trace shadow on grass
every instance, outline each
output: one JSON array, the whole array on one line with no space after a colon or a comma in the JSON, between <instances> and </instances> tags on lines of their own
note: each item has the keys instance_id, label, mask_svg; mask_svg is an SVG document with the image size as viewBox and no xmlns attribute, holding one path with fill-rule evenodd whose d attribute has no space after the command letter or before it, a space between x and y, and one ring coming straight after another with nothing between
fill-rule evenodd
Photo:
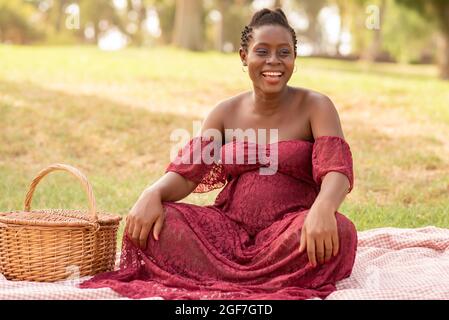
<instances>
[{"instance_id":1,"label":"shadow on grass","mask_svg":"<svg viewBox=\"0 0 449 320\"><path fill-rule=\"evenodd\" d=\"M192 134L192 121L199 118L152 112L93 95L76 95L40 87L32 83L17 83L0 81L0 92L4 93L0 101L0 124L3 129L0 133L3 142L1 147L1 161L24 162L32 166L37 165L43 161L48 162L71 160L82 161L86 166L110 169L117 166L125 166L137 158L143 161L146 154L153 164L158 158L165 161L169 159L170 134L173 130L181 128L186 129Z\"/></svg>"}]
</instances>

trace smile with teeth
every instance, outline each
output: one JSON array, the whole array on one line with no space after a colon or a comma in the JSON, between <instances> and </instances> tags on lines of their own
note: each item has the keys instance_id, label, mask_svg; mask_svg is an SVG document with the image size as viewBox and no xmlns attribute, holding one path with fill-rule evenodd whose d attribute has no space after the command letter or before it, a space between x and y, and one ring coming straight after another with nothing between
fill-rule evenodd
<instances>
[{"instance_id":1,"label":"smile with teeth","mask_svg":"<svg viewBox=\"0 0 449 320\"><path fill-rule=\"evenodd\" d=\"M275 77L280 77L284 74L281 72L264 72L261 74L265 77L272 77L277 78Z\"/></svg>"}]
</instances>

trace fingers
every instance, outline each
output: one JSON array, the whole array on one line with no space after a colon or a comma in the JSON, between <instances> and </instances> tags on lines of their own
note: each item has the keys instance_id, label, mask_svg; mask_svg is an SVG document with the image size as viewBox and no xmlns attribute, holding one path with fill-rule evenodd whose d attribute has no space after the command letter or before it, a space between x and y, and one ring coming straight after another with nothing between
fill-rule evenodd
<instances>
[{"instance_id":1,"label":"fingers","mask_svg":"<svg viewBox=\"0 0 449 320\"><path fill-rule=\"evenodd\" d=\"M323 264L324 262L324 254L325 256L324 249L324 241L322 238L319 238L315 239L316 260L320 263L318 264Z\"/></svg>"},{"instance_id":2,"label":"fingers","mask_svg":"<svg viewBox=\"0 0 449 320\"><path fill-rule=\"evenodd\" d=\"M131 239L135 246L139 246L139 240L140 234L142 227L141 225L135 224L132 230L132 232Z\"/></svg>"},{"instance_id":3,"label":"fingers","mask_svg":"<svg viewBox=\"0 0 449 320\"><path fill-rule=\"evenodd\" d=\"M307 250L309 261L313 267L316 267L317 263L316 258L316 252L315 243L314 239L311 236L307 236Z\"/></svg>"},{"instance_id":4,"label":"fingers","mask_svg":"<svg viewBox=\"0 0 449 320\"><path fill-rule=\"evenodd\" d=\"M144 223L140 222L136 219L130 216L127 216L126 221L125 231L128 236L135 245L142 249L146 249L148 240L148 237L153 227L153 235L156 240L159 240L159 235L161 231L163 225L164 219L164 215L160 215L155 221L151 221L148 223Z\"/></svg>"},{"instance_id":5,"label":"fingers","mask_svg":"<svg viewBox=\"0 0 449 320\"><path fill-rule=\"evenodd\" d=\"M133 220L128 217L130 216L127 216L126 225L126 233L131 239L134 228L134 225Z\"/></svg>"},{"instance_id":6,"label":"fingers","mask_svg":"<svg viewBox=\"0 0 449 320\"><path fill-rule=\"evenodd\" d=\"M139 244L141 249L145 250L147 245L148 234L149 234L151 229L151 225L147 224L146 224L142 226L139 237Z\"/></svg>"},{"instance_id":7,"label":"fingers","mask_svg":"<svg viewBox=\"0 0 449 320\"><path fill-rule=\"evenodd\" d=\"M332 236L333 252L333 256L336 256L338 254L339 248L339 242L338 231L334 232Z\"/></svg>"},{"instance_id":8,"label":"fingers","mask_svg":"<svg viewBox=\"0 0 449 320\"><path fill-rule=\"evenodd\" d=\"M299 252L301 253L306 247L306 231L304 226L301 231L300 242Z\"/></svg>"},{"instance_id":9,"label":"fingers","mask_svg":"<svg viewBox=\"0 0 449 320\"><path fill-rule=\"evenodd\" d=\"M161 231L163 225L164 219L164 218L162 215L158 217L154 225L153 230L153 237L157 240L159 240L159 235Z\"/></svg>"},{"instance_id":10,"label":"fingers","mask_svg":"<svg viewBox=\"0 0 449 320\"><path fill-rule=\"evenodd\" d=\"M326 264L330 259L332 255L333 251L333 247L332 238L331 236L327 237L326 237L324 241L325 251L325 255L324 259Z\"/></svg>"}]
</instances>

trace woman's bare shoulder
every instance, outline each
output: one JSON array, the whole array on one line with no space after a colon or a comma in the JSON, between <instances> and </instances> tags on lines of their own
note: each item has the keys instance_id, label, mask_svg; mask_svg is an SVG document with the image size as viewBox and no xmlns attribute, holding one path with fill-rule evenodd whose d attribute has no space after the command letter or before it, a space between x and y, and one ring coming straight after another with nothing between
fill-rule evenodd
<instances>
[{"instance_id":1,"label":"woman's bare shoulder","mask_svg":"<svg viewBox=\"0 0 449 320\"><path fill-rule=\"evenodd\" d=\"M314 108L314 106L319 105L328 104L326 105L333 104L331 100L328 96L323 93L314 90L302 88L299 89L301 90L303 97L302 102L305 107L310 108Z\"/></svg>"},{"instance_id":2,"label":"woman's bare shoulder","mask_svg":"<svg viewBox=\"0 0 449 320\"><path fill-rule=\"evenodd\" d=\"M216 104L214 108L211 110L206 118L203 126L203 130L208 129L212 129L210 128L217 129L223 131L225 124L230 116L235 113L236 109L241 104L242 100L250 94L250 92L243 92L238 94L220 101Z\"/></svg>"},{"instance_id":3,"label":"woman's bare shoulder","mask_svg":"<svg viewBox=\"0 0 449 320\"><path fill-rule=\"evenodd\" d=\"M330 98L325 94L310 89L293 87L295 94L294 103L294 108L296 109L300 119L307 119L309 129L303 132L309 131L308 133L303 135L311 138L313 136L315 140L317 136L326 135L338 135L343 136L337 110Z\"/></svg>"},{"instance_id":4,"label":"woman's bare shoulder","mask_svg":"<svg viewBox=\"0 0 449 320\"><path fill-rule=\"evenodd\" d=\"M226 112L230 111L234 111L230 109L232 109L236 108L240 105L242 101L248 97L251 93L251 91L246 91L237 94L221 101L217 104L216 108L217 108Z\"/></svg>"},{"instance_id":5,"label":"woman's bare shoulder","mask_svg":"<svg viewBox=\"0 0 449 320\"><path fill-rule=\"evenodd\" d=\"M245 91L247 92L242 92L218 102L211 112L217 117L221 118L224 122L231 116L236 114L237 110L246 98L248 98L252 91Z\"/></svg>"},{"instance_id":6,"label":"woman's bare shoulder","mask_svg":"<svg viewBox=\"0 0 449 320\"><path fill-rule=\"evenodd\" d=\"M310 107L318 103L329 102L330 98L324 94L314 90L306 88L300 87L291 87L295 93L295 97L297 97L300 102L301 106L305 108Z\"/></svg>"},{"instance_id":7,"label":"woman's bare shoulder","mask_svg":"<svg viewBox=\"0 0 449 320\"><path fill-rule=\"evenodd\" d=\"M340 136L344 138L339 116L338 112L333 102L327 95L313 90L303 89L303 98L301 102L301 108L307 111L309 121L314 137L325 135L334 136Z\"/></svg>"}]
</instances>

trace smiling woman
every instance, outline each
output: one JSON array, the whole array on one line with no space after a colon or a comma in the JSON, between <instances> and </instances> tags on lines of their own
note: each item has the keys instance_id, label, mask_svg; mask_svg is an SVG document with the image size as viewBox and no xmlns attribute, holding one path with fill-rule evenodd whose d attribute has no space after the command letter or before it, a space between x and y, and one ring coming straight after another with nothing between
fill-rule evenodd
<instances>
[{"instance_id":1,"label":"smiling woman","mask_svg":"<svg viewBox=\"0 0 449 320\"><path fill-rule=\"evenodd\" d=\"M166 168L165 175L144 191L128 215L122 250L120 270L96 276L80 286L84 288L110 287L123 295L134 298L158 296L168 299L294 299L325 298L336 289L336 282L349 276L354 263L357 243L357 234L353 223L337 210L344 198L353 188L354 179L350 147L344 138L337 111L328 97L308 89L291 87L287 84L293 72L296 55L296 37L281 10L264 9L256 13L242 34L241 61L246 65L253 84L253 91L242 93L218 104L210 113L203 124L200 135L190 140ZM263 137L247 136L248 141L227 141L224 133L232 129L247 132L270 129L266 154L276 153L274 160L277 170L271 175L263 175L259 169L273 164L262 161L260 151L256 155L249 146L254 142L258 145ZM205 192L224 187L212 205L204 206L177 202L193 192ZM243 161L223 161L229 155L243 154ZM221 141L210 136L211 131L221 133ZM207 150L214 150L214 155L206 156ZM210 145L216 143L221 147L211 149ZM202 161L211 157L214 162ZM272 129L276 132L273 140Z\"/></svg>"},{"instance_id":2,"label":"smiling woman","mask_svg":"<svg viewBox=\"0 0 449 320\"><path fill-rule=\"evenodd\" d=\"M252 81L257 85L266 86L268 91L276 90L280 87L285 86L290 79L293 72L294 64L297 54L297 41L295 32L290 26L282 10L278 10L273 13L268 9L263 9L254 15L249 25L245 27L241 39L241 49L239 50L240 56L244 66L248 66L249 74Z\"/></svg>"}]
</instances>

